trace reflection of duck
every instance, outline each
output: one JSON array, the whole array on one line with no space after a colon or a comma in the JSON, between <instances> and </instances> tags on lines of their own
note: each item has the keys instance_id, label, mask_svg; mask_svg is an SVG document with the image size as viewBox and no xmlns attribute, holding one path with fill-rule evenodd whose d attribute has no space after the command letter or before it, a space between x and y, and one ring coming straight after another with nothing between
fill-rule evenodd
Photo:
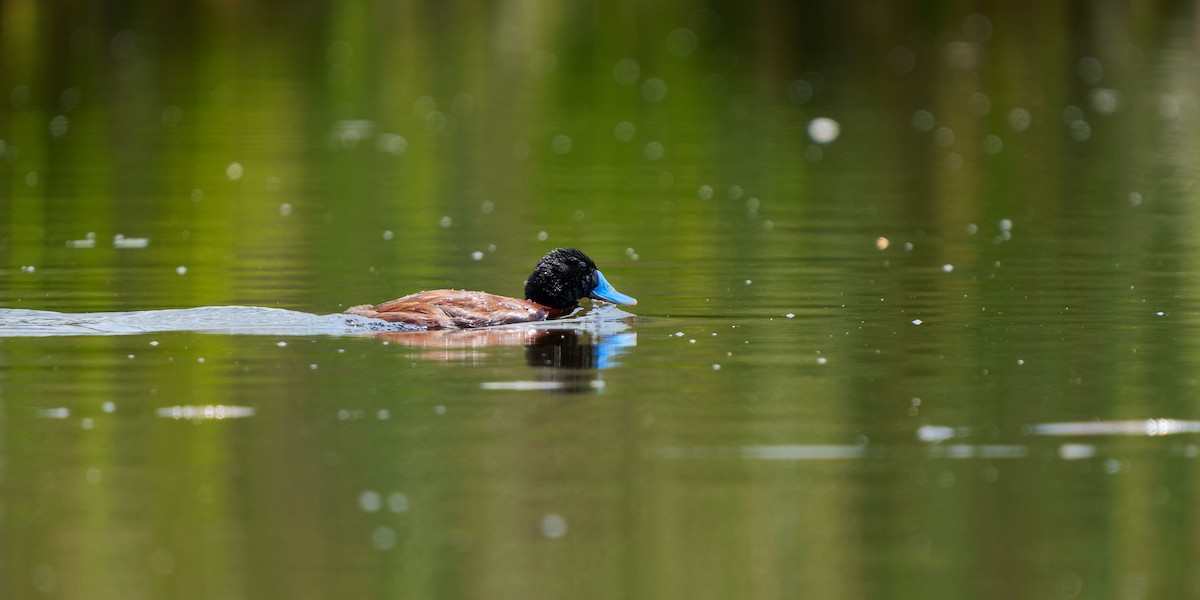
<instances>
[{"instance_id":1,"label":"reflection of duck","mask_svg":"<svg viewBox=\"0 0 1200 600\"><path fill-rule=\"evenodd\" d=\"M636 305L636 300L617 291L609 284L590 258L574 248L558 248L547 253L539 262L526 282L524 300L475 291L446 290L424 291L377 305L361 305L347 309L347 313L415 326L422 329L462 329L514 323L542 321L567 314L576 307L581 298L588 297L626 305Z\"/></svg>"},{"instance_id":2,"label":"reflection of duck","mask_svg":"<svg viewBox=\"0 0 1200 600\"><path fill-rule=\"evenodd\" d=\"M600 331L596 324L579 323L579 328L556 327L548 328L515 326L458 330L442 330L399 332L376 332L371 337L418 350L414 356L426 360L478 364L488 360L486 349L513 346L524 346L526 363L530 367L561 369L588 369L603 370L618 366L620 355L637 344L636 333L629 332L625 323L610 322Z\"/></svg>"},{"instance_id":3,"label":"reflection of duck","mask_svg":"<svg viewBox=\"0 0 1200 600\"><path fill-rule=\"evenodd\" d=\"M413 359L463 365L479 366L511 363L512 353L494 351L502 347L524 346L525 363L532 371L507 371L499 379L479 383L484 390L541 391L551 393L599 392L606 387L601 373L621 365L622 356L637 344L637 335L630 327L633 316L607 303L579 316L548 322L491 327L413 331L383 331L371 333L372 338L411 349Z\"/></svg>"},{"instance_id":4,"label":"reflection of duck","mask_svg":"<svg viewBox=\"0 0 1200 600\"><path fill-rule=\"evenodd\" d=\"M549 367L555 369L589 369L604 370L620 365L619 358L627 349L637 345L637 333L617 331L603 334L582 329L557 329L544 331L526 341L526 363L532 367Z\"/></svg>"}]
</instances>

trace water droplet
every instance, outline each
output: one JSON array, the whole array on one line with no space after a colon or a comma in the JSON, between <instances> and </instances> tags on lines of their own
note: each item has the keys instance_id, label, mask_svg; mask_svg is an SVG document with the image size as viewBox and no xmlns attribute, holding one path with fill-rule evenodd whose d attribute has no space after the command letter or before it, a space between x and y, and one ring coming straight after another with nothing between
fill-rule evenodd
<instances>
[{"instance_id":1,"label":"water droplet","mask_svg":"<svg viewBox=\"0 0 1200 600\"><path fill-rule=\"evenodd\" d=\"M954 144L956 137L954 132L951 128L943 126L938 128L935 133L935 143L941 147L949 147Z\"/></svg>"},{"instance_id":2,"label":"water droplet","mask_svg":"<svg viewBox=\"0 0 1200 600\"><path fill-rule=\"evenodd\" d=\"M1077 71L1081 79L1089 85L1095 85L1103 78L1104 72L1103 65L1097 58L1091 57L1082 57L1077 64Z\"/></svg>"},{"instance_id":3,"label":"water droplet","mask_svg":"<svg viewBox=\"0 0 1200 600\"><path fill-rule=\"evenodd\" d=\"M555 539L561 538L565 536L568 528L567 521L560 515L552 513L546 515L541 519L540 528L543 535L548 538Z\"/></svg>"},{"instance_id":4,"label":"water droplet","mask_svg":"<svg viewBox=\"0 0 1200 600\"><path fill-rule=\"evenodd\" d=\"M1095 88L1090 94L1090 100L1097 113L1103 115L1110 115L1118 110L1120 102L1120 98L1116 90L1104 88Z\"/></svg>"},{"instance_id":5,"label":"water droplet","mask_svg":"<svg viewBox=\"0 0 1200 600\"><path fill-rule=\"evenodd\" d=\"M641 91L642 98L646 101L652 103L656 103L660 102L666 98L668 91L667 85L662 79L656 78L650 78L645 81L642 86Z\"/></svg>"},{"instance_id":6,"label":"water droplet","mask_svg":"<svg viewBox=\"0 0 1200 600\"><path fill-rule=\"evenodd\" d=\"M971 14L964 18L962 24L962 30L965 37L972 42L980 43L984 43L991 39L992 35L992 25L989 19L985 16L978 14Z\"/></svg>"},{"instance_id":7,"label":"water droplet","mask_svg":"<svg viewBox=\"0 0 1200 600\"><path fill-rule=\"evenodd\" d=\"M933 114L926 110L919 110L914 112L910 120L913 129L919 132L927 132L932 130L935 124L935 118Z\"/></svg>"},{"instance_id":8,"label":"water droplet","mask_svg":"<svg viewBox=\"0 0 1200 600\"><path fill-rule=\"evenodd\" d=\"M371 537L373 546L379 550L391 550L396 546L397 540L396 532L392 528L385 526L378 526L372 532Z\"/></svg>"},{"instance_id":9,"label":"water droplet","mask_svg":"<svg viewBox=\"0 0 1200 600\"><path fill-rule=\"evenodd\" d=\"M458 116L465 116L470 114L475 108L475 100L470 94L464 93L459 93L453 98L451 106L451 112Z\"/></svg>"},{"instance_id":10,"label":"water droplet","mask_svg":"<svg viewBox=\"0 0 1200 600\"><path fill-rule=\"evenodd\" d=\"M1160 117L1169 120L1177 118L1181 112L1181 106L1179 100L1175 96L1169 95L1163 95L1158 98L1158 112Z\"/></svg>"},{"instance_id":11,"label":"water droplet","mask_svg":"<svg viewBox=\"0 0 1200 600\"><path fill-rule=\"evenodd\" d=\"M648 160L655 161L661 159L664 154L664 146L659 142L655 141L651 141L646 144L643 151L644 155Z\"/></svg>"},{"instance_id":12,"label":"water droplet","mask_svg":"<svg viewBox=\"0 0 1200 600\"><path fill-rule=\"evenodd\" d=\"M400 492L393 492L387 496L387 504L389 512L397 513L406 512L410 506L406 495Z\"/></svg>"},{"instance_id":13,"label":"water droplet","mask_svg":"<svg viewBox=\"0 0 1200 600\"><path fill-rule=\"evenodd\" d=\"M1092 132L1090 125L1086 121L1080 120L1072 122L1069 126L1069 130L1073 139L1082 142L1090 139Z\"/></svg>"},{"instance_id":14,"label":"water droplet","mask_svg":"<svg viewBox=\"0 0 1200 600\"><path fill-rule=\"evenodd\" d=\"M809 122L807 129L809 137L815 142L819 144L827 144L836 140L840 134L840 126L837 121L826 117L818 117Z\"/></svg>"},{"instance_id":15,"label":"water droplet","mask_svg":"<svg viewBox=\"0 0 1200 600\"><path fill-rule=\"evenodd\" d=\"M407 150L408 144L407 139L400 135L388 133L381 133L376 140L376 146L377 150L395 155L403 154Z\"/></svg>"},{"instance_id":16,"label":"water droplet","mask_svg":"<svg viewBox=\"0 0 1200 600\"><path fill-rule=\"evenodd\" d=\"M636 129L635 125L627 121L619 121L614 128L614 136L618 141L625 142L631 141L636 136Z\"/></svg>"},{"instance_id":17,"label":"water droplet","mask_svg":"<svg viewBox=\"0 0 1200 600\"><path fill-rule=\"evenodd\" d=\"M801 105L807 103L814 96L814 90L812 85L806 80L800 79L792 81L789 85L787 91L788 99L794 104Z\"/></svg>"},{"instance_id":18,"label":"water droplet","mask_svg":"<svg viewBox=\"0 0 1200 600\"><path fill-rule=\"evenodd\" d=\"M59 101L61 109L65 112L69 112L76 108L80 101L80 93L78 89L73 87L70 87L63 91L60 95Z\"/></svg>"},{"instance_id":19,"label":"water droplet","mask_svg":"<svg viewBox=\"0 0 1200 600\"><path fill-rule=\"evenodd\" d=\"M1032 118L1030 113L1026 108L1017 107L1010 110L1008 114L1008 121L1011 128L1015 131L1024 131L1030 126Z\"/></svg>"},{"instance_id":20,"label":"water droplet","mask_svg":"<svg viewBox=\"0 0 1200 600\"><path fill-rule=\"evenodd\" d=\"M1003 150L1003 144L1002 139L995 135L987 135L983 141L983 148L986 153L991 154L997 154Z\"/></svg>"},{"instance_id":21,"label":"water droplet","mask_svg":"<svg viewBox=\"0 0 1200 600\"><path fill-rule=\"evenodd\" d=\"M377 512L382 507L382 500L380 494L374 491L367 490L361 493L358 499L358 503L361 509L365 512Z\"/></svg>"},{"instance_id":22,"label":"water droplet","mask_svg":"<svg viewBox=\"0 0 1200 600\"><path fill-rule=\"evenodd\" d=\"M992 103L989 97L981 92L974 92L968 98L968 105L972 113L978 117L986 116L991 110Z\"/></svg>"},{"instance_id":23,"label":"water droplet","mask_svg":"<svg viewBox=\"0 0 1200 600\"><path fill-rule=\"evenodd\" d=\"M49 132L53 137L60 138L64 136L68 132L69 126L69 121L67 117L63 115L57 115L50 121L49 128Z\"/></svg>"},{"instance_id":24,"label":"water droplet","mask_svg":"<svg viewBox=\"0 0 1200 600\"><path fill-rule=\"evenodd\" d=\"M419 119L423 120L431 113L438 109L438 100L433 100L433 96L422 96L413 101L413 114Z\"/></svg>"},{"instance_id":25,"label":"water droplet","mask_svg":"<svg viewBox=\"0 0 1200 600\"><path fill-rule=\"evenodd\" d=\"M669 51L679 57L686 57L692 54L696 50L698 43L698 36L692 31L685 28L680 28L672 31L668 36L666 45Z\"/></svg>"},{"instance_id":26,"label":"water droplet","mask_svg":"<svg viewBox=\"0 0 1200 600\"><path fill-rule=\"evenodd\" d=\"M635 60L624 58L617 61L613 68L613 76L615 81L621 85L631 85L637 82L641 74L640 66Z\"/></svg>"}]
</instances>

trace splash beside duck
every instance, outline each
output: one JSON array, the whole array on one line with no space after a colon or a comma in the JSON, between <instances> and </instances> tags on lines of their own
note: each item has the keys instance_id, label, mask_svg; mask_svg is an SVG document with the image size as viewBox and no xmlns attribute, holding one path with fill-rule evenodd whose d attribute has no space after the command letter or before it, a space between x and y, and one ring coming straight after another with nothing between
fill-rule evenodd
<instances>
[{"instance_id":1,"label":"splash beside duck","mask_svg":"<svg viewBox=\"0 0 1200 600\"><path fill-rule=\"evenodd\" d=\"M476 291L446 290L423 291L377 305L360 305L349 308L345 313L412 325L421 329L465 329L517 323L542 321L566 315L578 307L578 300L587 297L624 305L636 305L637 300L614 289L589 257L575 248L557 248L546 254L539 262L525 284L525 300Z\"/></svg>"}]
</instances>

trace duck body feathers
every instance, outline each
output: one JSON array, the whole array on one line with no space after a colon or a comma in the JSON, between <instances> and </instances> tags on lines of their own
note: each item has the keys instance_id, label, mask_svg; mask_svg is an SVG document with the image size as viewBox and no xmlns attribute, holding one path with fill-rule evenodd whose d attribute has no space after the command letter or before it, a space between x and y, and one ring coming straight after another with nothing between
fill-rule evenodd
<instances>
[{"instance_id":1,"label":"duck body feathers","mask_svg":"<svg viewBox=\"0 0 1200 600\"><path fill-rule=\"evenodd\" d=\"M362 305L351 307L346 313L393 322L405 323L425 330L464 329L518 323L542 321L569 313L574 308L554 309L531 301L482 292L458 290L433 290L415 293L377 305Z\"/></svg>"}]
</instances>

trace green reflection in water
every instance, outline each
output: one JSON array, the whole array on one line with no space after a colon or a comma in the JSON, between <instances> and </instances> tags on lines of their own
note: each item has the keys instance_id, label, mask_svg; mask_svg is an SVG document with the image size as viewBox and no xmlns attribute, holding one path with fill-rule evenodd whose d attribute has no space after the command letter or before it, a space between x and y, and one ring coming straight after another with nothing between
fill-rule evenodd
<instances>
[{"instance_id":1,"label":"green reflection in water","mask_svg":"<svg viewBox=\"0 0 1200 600\"><path fill-rule=\"evenodd\" d=\"M242 304L328 313L426 288L467 287L516 295L535 258L556 245L583 247L618 287L639 299L636 342L612 369L539 367L531 359L571 355L588 343L445 348L377 339L169 334L104 338L1 339L0 583L4 597L726 597L1180 597L1196 595L1195 435L1066 438L1030 436L1031 424L1197 417L1194 285L1197 94L1194 11L1191 6L982 4L975 9L894 4L578 3L164 4L76 7L8 0L0 10L0 306L74 312ZM248 418L191 422L156 416L170 406L253 408ZM808 131L817 116L837 122L838 138L817 144ZM964 434L932 444L916 438L921 425ZM512 382L557 382L580 394L522 388ZM114 248L115 235L148 239L146 248Z\"/></svg>"}]
</instances>

